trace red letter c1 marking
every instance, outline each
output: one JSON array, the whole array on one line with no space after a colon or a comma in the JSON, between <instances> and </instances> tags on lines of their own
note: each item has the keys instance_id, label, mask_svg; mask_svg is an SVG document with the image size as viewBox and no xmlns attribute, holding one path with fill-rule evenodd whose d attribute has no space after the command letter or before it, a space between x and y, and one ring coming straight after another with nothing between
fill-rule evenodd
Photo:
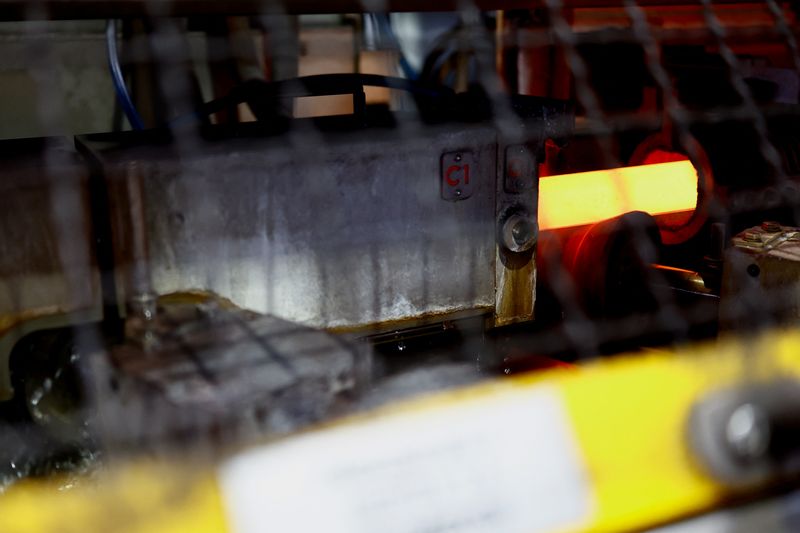
<instances>
[{"instance_id":1,"label":"red letter c1 marking","mask_svg":"<svg viewBox=\"0 0 800 533\"><path fill-rule=\"evenodd\" d=\"M464 184L467 185L469 184L469 165L452 165L448 167L445 173L445 179L448 185L453 186L458 186L460 183L460 179L450 177L455 173L463 169L464 175Z\"/></svg>"}]
</instances>

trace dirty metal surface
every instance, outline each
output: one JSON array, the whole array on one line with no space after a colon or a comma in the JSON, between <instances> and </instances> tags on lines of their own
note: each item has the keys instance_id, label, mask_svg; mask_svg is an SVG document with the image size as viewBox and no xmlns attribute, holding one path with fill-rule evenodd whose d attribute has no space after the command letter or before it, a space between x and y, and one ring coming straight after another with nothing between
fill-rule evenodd
<instances>
[{"instance_id":1,"label":"dirty metal surface","mask_svg":"<svg viewBox=\"0 0 800 533\"><path fill-rule=\"evenodd\" d=\"M536 156L537 145L513 143L500 148L501 157L498 163L497 171L499 178L496 183L496 214L498 222L498 236L499 244L496 248L495 284L497 289L495 303L494 324L500 326L533 319L536 294L536 264L535 251L538 238L538 160Z\"/></svg>"},{"instance_id":2,"label":"dirty metal surface","mask_svg":"<svg viewBox=\"0 0 800 533\"><path fill-rule=\"evenodd\" d=\"M371 356L367 345L269 316L261 316L235 309L225 309L213 302L161 305L157 315L149 321L135 323L125 343L112 349L109 358L103 353L89 360L89 366L98 417L94 423L99 440L119 450L145 445L164 448L198 439L211 447L234 444L242 439L287 432L329 416L369 381L371 369Z\"/></svg>"},{"instance_id":3,"label":"dirty metal surface","mask_svg":"<svg viewBox=\"0 0 800 533\"><path fill-rule=\"evenodd\" d=\"M733 329L746 324L775 322L796 325L800 319L800 229L781 225L774 222L765 222L761 225L741 232L732 239L733 246L725 253L721 299L720 317L722 325Z\"/></svg>"},{"instance_id":4,"label":"dirty metal surface","mask_svg":"<svg viewBox=\"0 0 800 533\"><path fill-rule=\"evenodd\" d=\"M156 148L150 147L100 152L99 157L112 184L125 175L125 167L135 161L142 172L150 270L154 292L161 294L199 289L215 292L242 307L318 327L351 327L469 309L491 309L495 303L497 132L492 126L461 125L403 132L384 130L331 135L322 134L313 147L290 136L280 139L240 139ZM459 201L443 200L441 167L443 154L471 152L471 196ZM123 252L118 261L124 268L127 245L123 240L114 246ZM124 232L117 232L116 238L124 240Z\"/></svg>"},{"instance_id":5,"label":"dirty metal surface","mask_svg":"<svg viewBox=\"0 0 800 533\"><path fill-rule=\"evenodd\" d=\"M92 242L87 171L77 158L67 139L43 139L5 142L0 150L0 162L4 170L0 188L2 203L0 210L0 339L0 401L11 397L11 386L8 367L9 357L14 344L23 336L38 329L59 327L99 317L101 303L98 274Z\"/></svg>"}]
</instances>

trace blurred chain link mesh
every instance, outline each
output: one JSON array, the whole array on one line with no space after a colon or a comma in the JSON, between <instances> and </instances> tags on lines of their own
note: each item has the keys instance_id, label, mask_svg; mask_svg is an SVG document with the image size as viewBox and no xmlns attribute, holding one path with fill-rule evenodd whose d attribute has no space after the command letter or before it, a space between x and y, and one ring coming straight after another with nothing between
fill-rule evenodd
<instances>
[{"instance_id":1,"label":"blurred chain link mesh","mask_svg":"<svg viewBox=\"0 0 800 533\"><path fill-rule=\"evenodd\" d=\"M0 491L19 478L91 470L116 453L195 451L202 457L423 392L437 391L535 367L541 359L570 363L619 351L708 339L721 331L795 323L796 281L753 283L752 256L726 264L725 239L770 219L780 222L776 231L756 231L760 255L795 239L800 193L798 5L772 0L742 3L620 2L460 3L430 14L422 2L342 2L340 15L297 15L340 9L322 4L175 2L0 2L0 99L3 208L0 213L0 344L6 420L0 432ZM601 245L564 266L576 228L537 232L540 250L507 253L496 225L514 215L536 222L536 187L519 202L501 186L506 149L528 145L544 181L554 175L631 166L638 148L651 140L693 162L700 186L694 232L673 244L675 230L662 218L634 212L579 235ZM106 29L119 47L123 77L147 131L133 133L106 69ZM460 189L444 200L441 161L478 166L474 190ZM404 78L358 94L363 78L325 79L345 87L310 90L292 78L330 74ZM704 287L690 298L651 264L703 275ZM124 19L123 23L47 21L48 17ZM513 278L514 304L502 305L502 285ZM512 275L526 264L527 285ZM290 94L262 104L269 91ZM512 93L543 98L535 101L514 100ZM291 115L334 118L293 121ZM603 273L601 287L588 281Z\"/></svg>"}]
</instances>

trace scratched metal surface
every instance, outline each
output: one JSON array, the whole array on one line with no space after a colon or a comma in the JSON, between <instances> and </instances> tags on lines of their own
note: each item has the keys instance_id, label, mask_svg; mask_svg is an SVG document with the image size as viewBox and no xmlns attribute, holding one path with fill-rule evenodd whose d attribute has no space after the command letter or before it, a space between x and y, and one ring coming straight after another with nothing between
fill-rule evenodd
<instances>
[{"instance_id":1,"label":"scratched metal surface","mask_svg":"<svg viewBox=\"0 0 800 533\"><path fill-rule=\"evenodd\" d=\"M341 134L317 139L324 142L293 144L284 140L240 140L206 144L179 154L144 151L114 154L105 169L112 175L120 175L128 161L140 160L144 181L151 276L155 291L161 294L192 289L210 290L245 308L320 327L351 327L469 309L493 308L494 302L496 132L492 127L470 126L422 130L403 136L387 131L369 131L363 134ZM476 168L471 169L472 196L451 202L442 198L441 158L445 152L471 150Z\"/></svg>"},{"instance_id":2,"label":"scratched metal surface","mask_svg":"<svg viewBox=\"0 0 800 533\"><path fill-rule=\"evenodd\" d=\"M143 326L156 342L144 353L137 341L143 337L133 334L128 342L114 348L109 358L104 355L92 359L92 388L96 397L96 412L91 415L92 431L110 453L128 449L160 451L177 446L191 446L199 437L205 444L222 447L262 436L284 434L344 411L359 391L368 387L372 360L368 345L269 316L258 316L239 310L226 310L213 304L162 306L156 319Z\"/></svg>"}]
</instances>

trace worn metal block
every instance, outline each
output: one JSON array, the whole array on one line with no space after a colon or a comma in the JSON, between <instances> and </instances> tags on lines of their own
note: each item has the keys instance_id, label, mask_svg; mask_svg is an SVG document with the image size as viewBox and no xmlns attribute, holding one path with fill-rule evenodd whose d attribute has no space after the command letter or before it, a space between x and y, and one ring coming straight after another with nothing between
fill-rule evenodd
<instances>
[{"instance_id":1,"label":"worn metal block","mask_svg":"<svg viewBox=\"0 0 800 533\"><path fill-rule=\"evenodd\" d=\"M151 320L139 321L124 343L112 348L110 354L99 353L89 359L88 373L97 413L92 426L99 439L122 448L176 444L199 437L205 437L211 445L230 445L239 439L288 432L333 415L347 406L350 399L368 383L371 371L371 353L367 345L269 316L261 316L235 309L227 309L212 300L201 303L160 304L157 314Z\"/></svg>"},{"instance_id":2,"label":"worn metal block","mask_svg":"<svg viewBox=\"0 0 800 533\"><path fill-rule=\"evenodd\" d=\"M540 119L520 120L510 149L494 123L448 124L410 128L291 132L287 134L205 140L196 138L168 143L134 144L125 136L83 139L83 144L103 169L118 211L114 222L118 268L122 280L132 263L130 238L125 221L128 201L124 182L134 164L142 184L149 267L154 291L160 294L198 289L215 292L242 307L321 328L360 328L468 312L494 314L497 325L533 318L535 259L532 249L517 250L502 244L503 226L513 214L530 221L524 226L535 244L537 195L536 150L557 122ZM512 192L505 192L506 152L525 157L524 172L513 180Z\"/></svg>"}]
</instances>

